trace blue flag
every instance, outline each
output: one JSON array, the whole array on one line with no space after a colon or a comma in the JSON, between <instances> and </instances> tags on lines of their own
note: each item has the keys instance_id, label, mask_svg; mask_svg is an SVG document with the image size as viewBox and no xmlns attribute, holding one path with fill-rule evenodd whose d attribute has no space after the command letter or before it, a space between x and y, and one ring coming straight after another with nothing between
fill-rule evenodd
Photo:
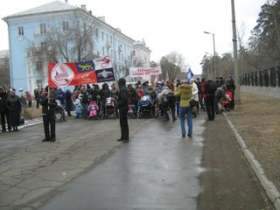
<instances>
[{"instance_id":1,"label":"blue flag","mask_svg":"<svg viewBox=\"0 0 280 210\"><path fill-rule=\"evenodd\" d=\"M187 80L189 82L190 82L194 75L191 69L192 68L189 68L186 74Z\"/></svg>"}]
</instances>

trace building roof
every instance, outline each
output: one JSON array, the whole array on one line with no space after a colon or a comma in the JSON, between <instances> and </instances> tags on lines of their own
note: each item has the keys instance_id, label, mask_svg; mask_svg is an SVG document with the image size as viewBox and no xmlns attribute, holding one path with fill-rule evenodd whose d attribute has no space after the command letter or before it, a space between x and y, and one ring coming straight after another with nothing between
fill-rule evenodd
<instances>
[{"instance_id":1,"label":"building roof","mask_svg":"<svg viewBox=\"0 0 280 210\"><path fill-rule=\"evenodd\" d=\"M138 47L150 52L152 51L147 47L145 42L144 39L142 41L138 41L140 40L134 42L134 47Z\"/></svg>"},{"instance_id":2,"label":"building roof","mask_svg":"<svg viewBox=\"0 0 280 210\"><path fill-rule=\"evenodd\" d=\"M25 16L36 15L52 13L59 12L71 11L78 10L87 14L93 17L98 21L99 21L108 26L112 29L116 31L124 36L129 39L133 41L134 41L132 38L126 35L120 31L109 24L105 22L105 19L103 20L94 16L89 12L84 9L80 8L81 7L74 6L64 2L56 0L56 1L51 2L34 8L28 9L28 10L13 14L2 19L6 21L8 20L8 19L21 17Z\"/></svg>"},{"instance_id":3,"label":"building roof","mask_svg":"<svg viewBox=\"0 0 280 210\"><path fill-rule=\"evenodd\" d=\"M62 11L67 11L71 10L80 9L79 7L76 7L66 3L59 1L54 1L34 8L28 9L28 10L17 13L14 14L6 17L3 19L6 19L18 17L29 15L32 15L46 13L50 13Z\"/></svg>"}]
</instances>

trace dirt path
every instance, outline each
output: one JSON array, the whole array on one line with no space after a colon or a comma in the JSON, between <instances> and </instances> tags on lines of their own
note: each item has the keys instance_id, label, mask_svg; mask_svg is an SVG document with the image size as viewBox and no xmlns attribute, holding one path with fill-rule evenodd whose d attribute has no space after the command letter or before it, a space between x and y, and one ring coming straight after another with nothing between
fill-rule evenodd
<instances>
[{"instance_id":1,"label":"dirt path","mask_svg":"<svg viewBox=\"0 0 280 210\"><path fill-rule=\"evenodd\" d=\"M238 105L236 111L228 113L230 119L233 123L244 140L246 144L250 151L254 154L255 158L259 161L263 168L269 180L273 182L280 192L280 166L279 168L280 151L280 99L269 97L262 96L258 96L253 94L246 93L242 93L242 103Z\"/></svg>"},{"instance_id":2,"label":"dirt path","mask_svg":"<svg viewBox=\"0 0 280 210\"><path fill-rule=\"evenodd\" d=\"M274 209L266 197L261 187L242 154L235 138L226 121L220 114L214 122L206 122L206 129L204 133L205 142L204 153L202 163L202 167L206 168L206 172L201 175L202 192L198 200L198 210L248 210L267 210Z\"/></svg>"}]
</instances>

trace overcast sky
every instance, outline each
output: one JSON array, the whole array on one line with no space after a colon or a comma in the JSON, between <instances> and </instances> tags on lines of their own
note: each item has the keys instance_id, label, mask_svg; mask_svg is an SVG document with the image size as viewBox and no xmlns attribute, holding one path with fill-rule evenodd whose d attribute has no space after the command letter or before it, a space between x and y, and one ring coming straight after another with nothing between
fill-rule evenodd
<instances>
[{"instance_id":1,"label":"overcast sky","mask_svg":"<svg viewBox=\"0 0 280 210\"><path fill-rule=\"evenodd\" d=\"M78 6L82 4L87 4L87 9L92 10L94 16L106 16L106 22L110 24L114 27L119 27L126 34L134 39L145 39L146 43L152 51L152 60L159 61L160 57L172 51L176 51L180 53L185 57L186 63L190 65L195 73L201 72L200 64L202 57L206 52L212 54L213 50L211 36L203 33L205 30L215 33L216 37L216 53L221 54L232 51L232 46L231 5L231 0L132 0L69 0L70 4ZM235 0L236 5L237 27L241 34L245 34L244 38L245 42L250 34L251 29L255 26L257 17L261 6L267 0ZM51 2L53 0L26 0L22 1L14 0L8 0L0 9L0 18L38 6L45 3ZM8 36L6 23L0 20L0 50L4 49L8 49Z\"/></svg>"}]
</instances>

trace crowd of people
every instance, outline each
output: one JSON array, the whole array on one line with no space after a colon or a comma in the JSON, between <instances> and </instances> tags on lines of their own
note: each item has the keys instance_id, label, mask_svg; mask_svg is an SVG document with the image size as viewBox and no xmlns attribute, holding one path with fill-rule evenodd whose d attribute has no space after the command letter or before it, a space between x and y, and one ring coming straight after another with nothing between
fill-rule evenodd
<instances>
[{"instance_id":1,"label":"crowd of people","mask_svg":"<svg viewBox=\"0 0 280 210\"><path fill-rule=\"evenodd\" d=\"M197 116L200 110L206 111L208 116L209 121L214 120L216 114L234 109L234 93L235 87L233 79L225 80L221 77L215 81L202 79L181 81L177 79L176 83L169 81L164 82L160 81L153 83L146 82L142 83L140 81L135 84L131 84L125 85L127 92L127 111L128 115L136 118L140 118L146 115L153 117L161 117L167 121L171 118L174 123L179 117L182 130L182 136L186 137L185 122L185 115L187 115L188 132L187 136L192 137L192 118ZM35 89L33 98L28 91L18 97L13 89L7 90L0 87L0 107L2 132L13 131L17 131L21 119L20 114L23 107L32 107L32 101L36 101L36 107L42 106L43 119L46 132L45 131L46 140L50 140L55 141L55 112L62 109L61 114L64 120L66 112L69 117L74 114L76 118L92 119L103 119L111 117L118 118L124 115L119 108L120 92L121 88L118 83L112 83L111 85L104 83L101 88L98 84L77 86L72 90L52 89L50 94L48 94L48 88L44 89ZM51 103L53 108L48 108ZM43 117L48 115L51 117ZM18 92L23 93L23 91Z\"/></svg>"},{"instance_id":2,"label":"crowd of people","mask_svg":"<svg viewBox=\"0 0 280 210\"><path fill-rule=\"evenodd\" d=\"M0 108L1 122L2 132L13 132L18 131L18 126L20 125L21 121L22 102L21 101L19 96L17 96L14 89L10 89L8 90L1 87L0 88Z\"/></svg>"}]
</instances>

